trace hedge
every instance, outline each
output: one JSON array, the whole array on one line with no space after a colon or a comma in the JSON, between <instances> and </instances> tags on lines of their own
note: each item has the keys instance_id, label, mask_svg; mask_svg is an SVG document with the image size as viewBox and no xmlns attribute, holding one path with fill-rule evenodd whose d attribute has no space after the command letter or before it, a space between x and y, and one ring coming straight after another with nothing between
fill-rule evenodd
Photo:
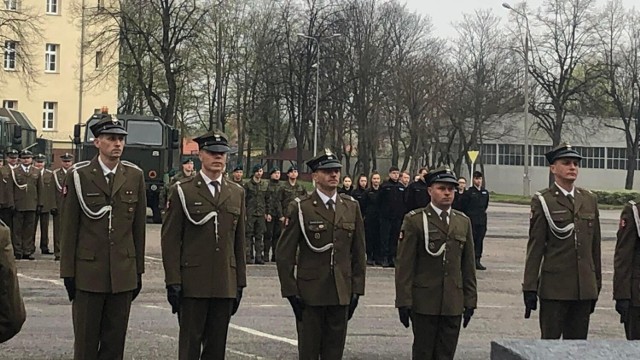
<instances>
[{"instance_id":1,"label":"hedge","mask_svg":"<svg viewBox=\"0 0 640 360\"><path fill-rule=\"evenodd\" d=\"M632 200L640 203L640 192L626 190L618 191L613 191L591 190L597 197L599 204L614 205L623 205Z\"/></svg>"}]
</instances>

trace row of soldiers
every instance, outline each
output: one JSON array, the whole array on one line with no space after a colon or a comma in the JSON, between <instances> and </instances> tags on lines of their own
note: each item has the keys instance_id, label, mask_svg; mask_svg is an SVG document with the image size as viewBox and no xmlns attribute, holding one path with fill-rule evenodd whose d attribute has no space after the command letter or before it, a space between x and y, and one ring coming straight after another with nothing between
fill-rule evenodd
<instances>
[{"instance_id":1,"label":"row of soldiers","mask_svg":"<svg viewBox=\"0 0 640 360\"><path fill-rule=\"evenodd\" d=\"M63 166L53 171L45 168L47 158L42 154L34 155L30 150L23 150L19 152L15 149L9 149L6 153L6 165L4 156L0 155L0 218L12 231L12 241L15 260L27 259L33 261L36 249L35 238L38 222L40 226L40 242L39 246L42 253L49 255L54 254L56 260L60 260L59 213L63 196L62 189L66 174L73 162L73 155L66 153L61 156ZM49 226L50 214L54 220L54 248L53 254L49 247Z\"/></svg>"}]
</instances>

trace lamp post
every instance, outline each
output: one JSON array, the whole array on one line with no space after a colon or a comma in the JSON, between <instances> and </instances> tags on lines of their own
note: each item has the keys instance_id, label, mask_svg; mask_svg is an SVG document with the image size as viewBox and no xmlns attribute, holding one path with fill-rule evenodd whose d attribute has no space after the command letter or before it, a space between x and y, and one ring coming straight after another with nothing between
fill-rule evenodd
<instances>
[{"instance_id":1,"label":"lamp post","mask_svg":"<svg viewBox=\"0 0 640 360\"><path fill-rule=\"evenodd\" d=\"M529 77L528 73L529 63L528 59L529 45L529 25L528 18L525 12L518 11L505 2L501 5L507 9L512 11L525 19L525 26L524 57L525 66L524 81L524 108L523 112L524 118L524 164L523 187L523 195L528 196L530 195L529 160L530 160L529 151L529 128L528 113L529 91Z\"/></svg>"},{"instance_id":2,"label":"lamp post","mask_svg":"<svg viewBox=\"0 0 640 360\"><path fill-rule=\"evenodd\" d=\"M313 156L316 157L317 153L317 145L318 139L317 135L318 129L318 121L319 99L319 85L320 63L320 37L310 36L302 33L298 33L297 36L301 37L306 39L315 41L317 49L316 77L316 85L315 108L314 128L313 139ZM330 36L326 37L328 39L341 36L342 35L337 33Z\"/></svg>"}]
</instances>

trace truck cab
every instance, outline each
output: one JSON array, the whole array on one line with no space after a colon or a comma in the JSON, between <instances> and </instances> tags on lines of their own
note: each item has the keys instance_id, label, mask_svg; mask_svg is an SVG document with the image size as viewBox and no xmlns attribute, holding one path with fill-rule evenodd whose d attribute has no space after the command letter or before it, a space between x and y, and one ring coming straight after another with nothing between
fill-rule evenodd
<instances>
[{"instance_id":1,"label":"truck cab","mask_svg":"<svg viewBox=\"0 0 640 360\"><path fill-rule=\"evenodd\" d=\"M165 202L163 198L165 185L164 177L178 160L180 141L179 131L166 124L161 118L155 116L133 115L112 115L122 122L128 134L125 140L125 147L121 159L129 161L140 167L143 171L145 177L147 206L152 209L154 223L161 223L161 211ZM93 143L94 136L89 127L101 119L101 114L95 114L84 124L76 124L74 131L74 144L76 144L76 156L79 161L92 159L98 152ZM82 127L86 128L82 137Z\"/></svg>"}]
</instances>

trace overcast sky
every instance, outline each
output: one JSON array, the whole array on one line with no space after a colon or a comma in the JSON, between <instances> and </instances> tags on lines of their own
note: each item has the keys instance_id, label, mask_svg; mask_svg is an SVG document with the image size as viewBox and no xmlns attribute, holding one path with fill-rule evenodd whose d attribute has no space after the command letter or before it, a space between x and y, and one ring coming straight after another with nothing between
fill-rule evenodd
<instances>
[{"instance_id":1,"label":"overcast sky","mask_svg":"<svg viewBox=\"0 0 640 360\"><path fill-rule=\"evenodd\" d=\"M500 5L506 0L405 0L409 8L422 14L430 16L434 25L436 34L442 37L452 37L456 35L452 22L458 22L462 20L462 13L471 13L476 9L491 9L495 14L502 15L503 21L509 21L508 14L509 10L505 9ZM537 9L543 2L543 0L527 0L529 8ZM630 8L635 5L636 7L640 6L639 0L622 0L626 7ZM603 6L607 0L598 0L598 6ZM507 2L514 6L520 2L511 0Z\"/></svg>"}]
</instances>

